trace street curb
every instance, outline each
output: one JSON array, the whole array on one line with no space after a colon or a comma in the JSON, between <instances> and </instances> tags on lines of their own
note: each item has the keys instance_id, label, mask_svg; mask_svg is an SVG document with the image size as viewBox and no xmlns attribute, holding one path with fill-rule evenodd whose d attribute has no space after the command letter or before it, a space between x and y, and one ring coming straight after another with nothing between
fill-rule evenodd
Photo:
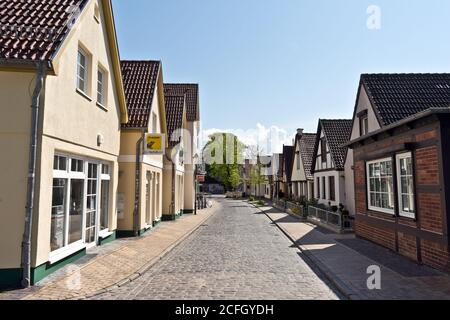
<instances>
[{"instance_id":1,"label":"street curb","mask_svg":"<svg viewBox=\"0 0 450 320\"><path fill-rule=\"evenodd\" d=\"M189 237L198 230L201 226L215 215L217 211L215 211L207 217L199 222L193 229L177 240L171 245L163 251L156 257L142 267L136 272L124 279L110 286L100 290L93 294L90 294L84 297L76 297L71 299L79 300L92 298L112 291L132 282L133 282L141 277L148 271L158 262L161 260L168 254L182 243Z\"/></svg>"},{"instance_id":2,"label":"street curb","mask_svg":"<svg viewBox=\"0 0 450 320\"><path fill-rule=\"evenodd\" d=\"M268 215L264 209L260 207L253 205L256 208L265 214L292 243L298 248L301 252L320 272L339 292L342 295L348 300L360 300L363 299L346 284L342 281L325 265L304 247L285 230ZM288 213L282 212L285 214L292 216Z\"/></svg>"}]
</instances>

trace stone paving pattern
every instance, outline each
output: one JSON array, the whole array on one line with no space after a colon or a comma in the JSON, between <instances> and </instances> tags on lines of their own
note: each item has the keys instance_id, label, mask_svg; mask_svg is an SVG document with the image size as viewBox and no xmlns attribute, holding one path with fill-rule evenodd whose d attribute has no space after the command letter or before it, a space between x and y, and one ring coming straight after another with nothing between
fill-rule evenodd
<instances>
[{"instance_id":1,"label":"stone paving pattern","mask_svg":"<svg viewBox=\"0 0 450 320\"><path fill-rule=\"evenodd\" d=\"M321 228L311 224L302 222L297 218L270 207L260 208L302 248L304 253L312 257L331 278L345 286L347 290L346 295L352 299L379 300L450 300L450 279L449 275L423 265L418 264L389 250L367 241L357 238L353 235L338 235L331 232L320 232ZM367 268L375 265L381 267L381 290L369 290L367 286L368 275Z\"/></svg>"},{"instance_id":2,"label":"stone paving pattern","mask_svg":"<svg viewBox=\"0 0 450 320\"><path fill-rule=\"evenodd\" d=\"M64 272L69 273L62 275L55 275L56 279L48 279L43 283L34 288L2 294L1 299L48 300L58 300L79 299L91 296L105 289L120 283L139 272L148 265L154 263L209 218L215 211L220 210L220 205L216 204L215 208L203 210L197 215L186 215L176 221L164 223L143 237L116 241L94 250L98 257L93 259L86 257L83 262L69 265ZM92 250L88 253L92 256Z\"/></svg>"},{"instance_id":3,"label":"stone paving pattern","mask_svg":"<svg viewBox=\"0 0 450 320\"><path fill-rule=\"evenodd\" d=\"M208 300L212 299L231 300L246 300L253 299L262 300L273 299L296 300L304 299L311 300L323 300L338 299L337 295L302 258L300 251L293 244L262 212L244 202L224 200L224 208L208 220L207 224L199 229L187 240L154 266L140 278L117 289L94 298L99 299L169 300L180 299Z\"/></svg>"}]
</instances>

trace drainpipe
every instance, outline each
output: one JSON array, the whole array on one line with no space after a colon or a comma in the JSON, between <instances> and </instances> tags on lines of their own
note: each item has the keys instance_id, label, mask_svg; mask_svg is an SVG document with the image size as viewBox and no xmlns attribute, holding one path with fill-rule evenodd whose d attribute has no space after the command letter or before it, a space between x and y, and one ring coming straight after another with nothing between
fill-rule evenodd
<instances>
[{"instance_id":1,"label":"drainpipe","mask_svg":"<svg viewBox=\"0 0 450 320\"><path fill-rule=\"evenodd\" d=\"M31 128L29 152L29 169L27 187L27 198L25 220L25 225L22 244L22 286L27 289L31 284L31 242L32 226L34 203L35 188L36 162L38 142L38 124L40 101L41 93L43 88L46 70L46 62L39 62L37 65L38 69L37 71L35 87L32 98L32 105Z\"/></svg>"},{"instance_id":2,"label":"drainpipe","mask_svg":"<svg viewBox=\"0 0 450 320\"><path fill-rule=\"evenodd\" d=\"M141 158L144 140L145 140L145 134L143 130L142 136L138 141L136 145L136 160L135 183L135 196L133 216L133 229L135 237L139 236L139 215L140 201L141 195L140 197L141 185Z\"/></svg>"},{"instance_id":3,"label":"drainpipe","mask_svg":"<svg viewBox=\"0 0 450 320\"><path fill-rule=\"evenodd\" d=\"M175 163L172 158L172 156L167 154L167 151L165 154L166 159L171 162L172 167L171 186L171 202L169 210L169 214L172 216L176 215L175 214L175 197L176 193L175 186L175 179L176 171L175 173L176 168Z\"/></svg>"}]
</instances>

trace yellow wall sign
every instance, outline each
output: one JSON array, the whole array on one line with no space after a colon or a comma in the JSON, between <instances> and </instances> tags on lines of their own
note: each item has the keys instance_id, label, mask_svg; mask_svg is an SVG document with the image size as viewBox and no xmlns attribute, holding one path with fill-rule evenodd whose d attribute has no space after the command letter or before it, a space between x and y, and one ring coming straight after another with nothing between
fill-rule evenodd
<instances>
[{"instance_id":1,"label":"yellow wall sign","mask_svg":"<svg viewBox=\"0 0 450 320\"><path fill-rule=\"evenodd\" d=\"M145 138L145 153L148 154L163 154L165 145L164 140L164 136L161 134L147 134Z\"/></svg>"}]
</instances>

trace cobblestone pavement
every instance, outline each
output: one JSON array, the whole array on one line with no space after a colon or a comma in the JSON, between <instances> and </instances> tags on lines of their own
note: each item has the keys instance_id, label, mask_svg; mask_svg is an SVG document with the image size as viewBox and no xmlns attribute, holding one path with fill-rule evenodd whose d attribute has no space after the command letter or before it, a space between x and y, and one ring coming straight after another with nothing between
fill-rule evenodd
<instances>
[{"instance_id":1,"label":"cobblestone pavement","mask_svg":"<svg viewBox=\"0 0 450 320\"><path fill-rule=\"evenodd\" d=\"M284 234L261 212L245 203L239 201L223 200L223 210L217 213L184 242L154 266L141 277L132 282L96 297L93 299L143 299L158 300L189 299L218 299L227 300L274 299L295 300L299 299L316 300L338 299L338 294L334 292L326 282L320 278L317 272L304 261L300 252Z\"/></svg>"}]
</instances>

